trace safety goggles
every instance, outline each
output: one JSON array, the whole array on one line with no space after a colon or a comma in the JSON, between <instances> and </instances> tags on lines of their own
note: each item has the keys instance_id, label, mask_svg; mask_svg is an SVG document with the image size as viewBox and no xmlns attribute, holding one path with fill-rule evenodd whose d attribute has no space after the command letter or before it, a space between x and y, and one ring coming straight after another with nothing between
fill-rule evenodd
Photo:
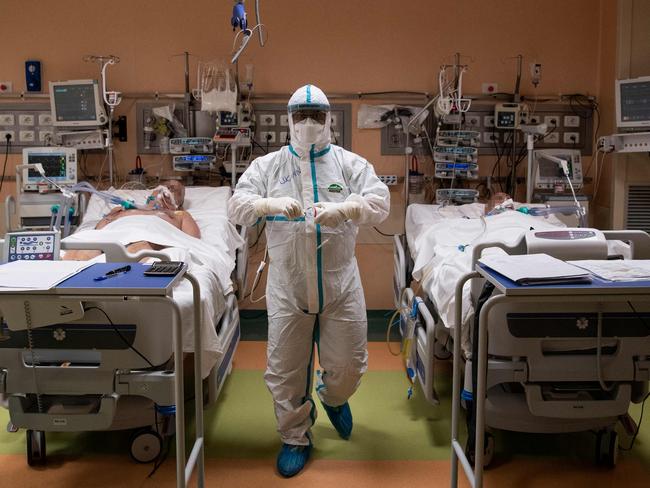
<instances>
[{"instance_id":1,"label":"safety goggles","mask_svg":"<svg viewBox=\"0 0 650 488\"><path fill-rule=\"evenodd\" d=\"M301 109L290 113L294 124L302 121L307 119L311 119L320 124L325 124L330 112L322 110L316 110Z\"/></svg>"}]
</instances>

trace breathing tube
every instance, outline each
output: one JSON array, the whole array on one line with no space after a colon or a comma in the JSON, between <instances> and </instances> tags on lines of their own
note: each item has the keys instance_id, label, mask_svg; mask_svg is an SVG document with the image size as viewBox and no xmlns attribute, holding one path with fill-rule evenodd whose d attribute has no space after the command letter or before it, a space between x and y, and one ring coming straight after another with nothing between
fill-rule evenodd
<instances>
[{"instance_id":1,"label":"breathing tube","mask_svg":"<svg viewBox=\"0 0 650 488\"><path fill-rule=\"evenodd\" d=\"M548 206L546 207L522 207L517 210L518 212L537 217L547 217L554 214L560 214L568 216L577 215L578 217L580 227L586 227L587 223L585 217L582 207L578 206L560 206L552 207Z\"/></svg>"},{"instance_id":2,"label":"breathing tube","mask_svg":"<svg viewBox=\"0 0 650 488\"><path fill-rule=\"evenodd\" d=\"M127 200L109 192L96 190L90 183L84 181L69 187L66 187L67 190L74 192L87 192L96 195L105 201L110 204L122 206L125 210L132 209L141 209L146 207L137 205L131 200Z\"/></svg>"}]
</instances>

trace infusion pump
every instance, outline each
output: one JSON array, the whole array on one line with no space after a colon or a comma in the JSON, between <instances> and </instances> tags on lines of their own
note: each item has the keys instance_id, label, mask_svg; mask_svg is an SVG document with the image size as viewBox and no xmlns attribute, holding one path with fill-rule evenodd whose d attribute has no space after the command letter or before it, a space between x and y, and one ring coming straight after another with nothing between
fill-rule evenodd
<instances>
[{"instance_id":1,"label":"infusion pump","mask_svg":"<svg viewBox=\"0 0 650 488\"><path fill-rule=\"evenodd\" d=\"M535 189L553 191L558 187L564 187L568 186L567 178L558 164L544 157L544 154L566 160L568 164L569 177L575 190L581 189L583 185L583 174L582 169L581 154L579 150L565 149L545 149L533 151L533 158L536 170L535 173Z\"/></svg>"}]
</instances>

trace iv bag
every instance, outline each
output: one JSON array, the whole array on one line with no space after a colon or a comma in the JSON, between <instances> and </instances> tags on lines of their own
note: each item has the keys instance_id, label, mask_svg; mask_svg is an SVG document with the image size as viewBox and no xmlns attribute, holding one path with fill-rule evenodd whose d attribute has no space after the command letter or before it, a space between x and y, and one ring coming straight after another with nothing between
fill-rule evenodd
<instances>
[{"instance_id":1,"label":"iv bag","mask_svg":"<svg viewBox=\"0 0 650 488\"><path fill-rule=\"evenodd\" d=\"M233 73L223 63L209 62L199 62L198 84L199 83L198 89L201 99L201 110L207 112L220 112L222 111L234 113L237 109L237 89Z\"/></svg>"}]
</instances>

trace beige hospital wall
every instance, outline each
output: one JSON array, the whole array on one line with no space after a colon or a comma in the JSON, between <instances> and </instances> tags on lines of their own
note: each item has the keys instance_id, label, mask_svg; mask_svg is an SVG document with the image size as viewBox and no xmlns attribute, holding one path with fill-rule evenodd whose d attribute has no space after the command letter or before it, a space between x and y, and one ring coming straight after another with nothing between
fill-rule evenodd
<instances>
[{"instance_id":1,"label":"beige hospital wall","mask_svg":"<svg viewBox=\"0 0 650 488\"><path fill-rule=\"evenodd\" d=\"M438 65L452 61L453 54L460 51L471 68L465 79L465 91L478 94L482 82L496 82L502 92L514 89L515 63L511 57L522 53L525 62L522 93L533 94L527 68L529 61L543 63L543 80L538 95L580 92L601 96L603 63L609 62L610 52L604 48L599 29L609 21L606 14L615 0L467 0L355 1L347 0L261 0L263 18L270 34L265 49L252 41L240 64L251 63L255 66L255 92L288 94L295 88L310 81L332 94L395 90L436 91ZM187 50L192 53L192 84L195 79L196 61L227 57L232 45L233 34L228 23L233 2L209 0L115 0L109 3L74 0L27 2L18 0L0 0L0 13L5 43L0 49L0 80L11 80L19 91L24 85L24 60L37 58L43 62L44 87L48 80L97 77L97 65L82 62L83 55L114 53L122 62L109 71L110 88L126 92L180 92L183 88L183 59L173 56ZM391 245L372 231L362 233L358 253L369 308L391 308ZM371 160L380 174L402 174L401 157L380 156L380 132L353 129L353 150ZM136 155L134 99L126 99L117 112L129 116L129 142L117 145L117 164L122 173L131 168ZM387 233L401 230L401 199L398 187L392 192L393 204L392 220L381 228ZM160 157L146 157L144 165L160 164ZM483 158L483 172L491 168L490 158ZM169 170L169 160L162 159L163 167ZM0 198L13 189L8 184ZM16 160L10 158L9 175ZM97 169L99 158L89 167Z\"/></svg>"},{"instance_id":2,"label":"beige hospital wall","mask_svg":"<svg viewBox=\"0 0 650 488\"><path fill-rule=\"evenodd\" d=\"M615 112L615 92L617 37L618 1L603 1L601 6L599 23L600 29L598 82L599 80L599 102L601 113L601 119L599 135L611 134L616 132ZM592 204L592 209L591 213L594 225L599 228L611 228L610 220L611 202L611 156L607 156L602 165L602 178L598 191ZM590 175L594 177L597 168L593 167Z\"/></svg>"}]
</instances>

